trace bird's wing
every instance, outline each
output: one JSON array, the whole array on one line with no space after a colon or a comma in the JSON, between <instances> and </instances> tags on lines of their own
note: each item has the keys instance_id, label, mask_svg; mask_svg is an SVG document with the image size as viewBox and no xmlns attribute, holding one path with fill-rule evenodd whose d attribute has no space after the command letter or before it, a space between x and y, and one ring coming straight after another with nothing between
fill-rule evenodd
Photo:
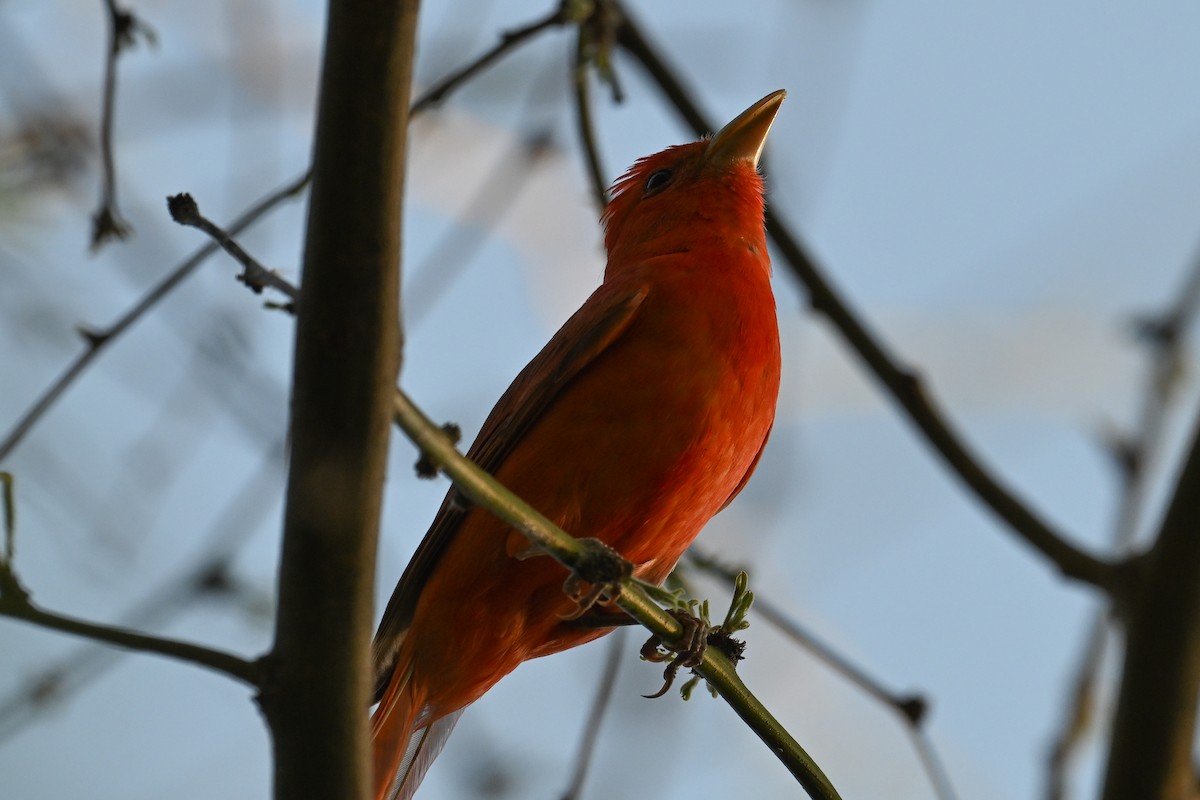
<instances>
[{"instance_id":1,"label":"bird's wing","mask_svg":"<svg viewBox=\"0 0 1200 800\"><path fill-rule=\"evenodd\" d=\"M494 474L531 427L545 414L567 385L627 330L649 290L643 285L615 287L611 284L600 287L514 380L488 416L467 456L487 472ZM427 533L402 576L386 608L372 647L376 676L376 701L386 687L400 643L410 623L423 586L465 518L470 504L455 488L451 488Z\"/></svg>"}]
</instances>

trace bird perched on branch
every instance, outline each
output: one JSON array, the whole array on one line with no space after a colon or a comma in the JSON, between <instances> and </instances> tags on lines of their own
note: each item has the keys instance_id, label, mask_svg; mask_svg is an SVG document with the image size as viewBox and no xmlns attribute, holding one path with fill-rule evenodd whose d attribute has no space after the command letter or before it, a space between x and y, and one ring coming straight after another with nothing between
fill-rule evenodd
<instances>
[{"instance_id":1,"label":"bird perched on branch","mask_svg":"<svg viewBox=\"0 0 1200 800\"><path fill-rule=\"evenodd\" d=\"M660 584L704 525L740 492L757 464L773 423L780 379L779 338L764 228L763 184L756 165L785 92L776 91L753 105L712 137L640 159L615 185L603 219L608 260L602 284L515 379L488 417L467 456L563 529L578 537L595 537L632 563L635 577ZM470 507L452 487L390 599L373 644L377 706L372 722L376 798L410 798L463 710L523 661L581 645L612 630L622 617L619 609L601 605L582 611L563 591L564 569L550 558L535 556L527 539L481 507Z\"/></svg>"}]
</instances>

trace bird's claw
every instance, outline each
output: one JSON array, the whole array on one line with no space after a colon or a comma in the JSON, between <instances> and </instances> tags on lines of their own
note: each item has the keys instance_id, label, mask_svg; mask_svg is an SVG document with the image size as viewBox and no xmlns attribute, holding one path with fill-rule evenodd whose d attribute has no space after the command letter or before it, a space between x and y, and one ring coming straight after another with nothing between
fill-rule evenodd
<instances>
[{"instance_id":1,"label":"bird's claw","mask_svg":"<svg viewBox=\"0 0 1200 800\"><path fill-rule=\"evenodd\" d=\"M657 634L651 636L641 648L640 653L642 659L656 663L669 662L664 670L664 684L658 692L643 696L650 700L665 695L671 688L680 668L694 668L701 663L708 644L710 632L714 630L704 620L683 609L673 609L666 611L682 625L682 633L675 643L667 643Z\"/></svg>"},{"instance_id":2,"label":"bird's claw","mask_svg":"<svg viewBox=\"0 0 1200 800\"><path fill-rule=\"evenodd\" d=\"M575 604L575 609L559 617L566 622L578 619L588 612L597 602L610 603L616 600L621 590L621 581L632 576L634 566L606 543L594 538L579 539L585 550L584 557L563 584L563 591Z\"/></svg>"}]
</instances>

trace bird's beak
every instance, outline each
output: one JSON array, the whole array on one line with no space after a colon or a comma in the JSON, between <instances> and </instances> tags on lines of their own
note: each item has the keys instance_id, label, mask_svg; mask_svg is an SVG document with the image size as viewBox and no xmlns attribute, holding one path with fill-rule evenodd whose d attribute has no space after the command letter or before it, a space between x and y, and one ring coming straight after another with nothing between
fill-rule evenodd
<instances>
[{"instance_id":1,"label":"bird's beak","mask_svg":"<svg viewBox=\"0 0 1200 800\"><path fill-rule=\"evenodd\" d=\"M786 90L777 90L754 104L722 128L709 142L705 151L705 162L721 166L728 166L739 161L748 161L756 168L764 147L766 138L780 106L786 95Z\"/></svg>"}]
</instances>

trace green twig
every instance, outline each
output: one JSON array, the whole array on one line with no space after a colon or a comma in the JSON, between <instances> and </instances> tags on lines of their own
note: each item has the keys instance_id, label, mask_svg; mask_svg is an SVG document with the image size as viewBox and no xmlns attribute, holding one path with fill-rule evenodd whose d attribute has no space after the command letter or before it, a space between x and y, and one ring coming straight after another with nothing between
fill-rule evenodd
<instances>
[{"instance_id":1,"label":"green twig","mask_svg":"<svg viewBox=\"0 0 1200 800\"><path fill-rule=\"evenodd\" d=\"M436 425L424 415L402 391L397 388L394 404L394 417L397 423L424 454L441 468L467 498L486 508L520 532L569 570L573 570L587 552L582 544L540 514L459 453ZM814 800L834 800L840 796L817 764L741 681L730 662L714 648L709 648L697 670L719 693L780 760ZM669 641L674 641L682 632L681 624L655 603L634 579L625 579L615 603L649 630Z\"/></svg>"}]
</instances>

